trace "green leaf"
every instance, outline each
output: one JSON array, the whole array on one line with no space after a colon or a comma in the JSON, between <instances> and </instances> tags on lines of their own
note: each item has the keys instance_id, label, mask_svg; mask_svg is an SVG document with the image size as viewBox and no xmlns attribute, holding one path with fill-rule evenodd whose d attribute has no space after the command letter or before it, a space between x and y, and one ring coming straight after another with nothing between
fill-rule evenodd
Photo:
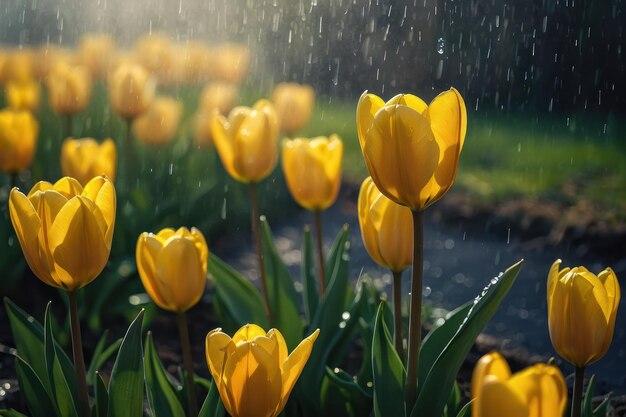
<instances>
[{"instance_id":1,"label":"green leaf","mask_svg":"<svg viewBox=\"0 0 626 417\"><path fill-rule=\"evenodd\" d=\"M304 298L304 309L306 321L310 323L316 313L319 302L319 294L317 288L316 271L315 273L313 246L310 227L306 227L304 231L302 255L301 276L303 284Z\"/></svg>"},{"instance_id":2,"label":"green leaf","mask_svg":"<svg viewBox=\"0 0 626 417\"><path fill-rule=\"evenodd\" d=\"M593 398L595 387L595 375L592 375L590 379L583 399L582 406L582 417L593 417Z\"/></svg>"},{"instance_id":3,"label":"green leaf","mask_svg":"<svg viewBox=\"0 0 626 417\"><path fill-rule=\"evenodd\" d=\"M611 393L607 394L603 401L596 407L593 413L593 417L605 417L609 416L609 409Z\"/></svg>"},{"instance_id":4,"label":"green leaf","mask_svg":"<svg viewBox=\"0 0 626 417\"><path fill-rule=\"evenodd\" d=\"M4 410L0 410L0 416L3 417L29 417L13 409L2 409Z\"/></svg>"},{"instance_id":5,"label":"green leaf","mask_svg":"<svg viewBox=\"0 0 626 417\"><path fill-rule=\"evenodd\" d=\"M215 289L220 299L224 312L229 318L240 326L250 323L254 323L264 328L268 328L267 318L265 314L264 304L258 289L215 255L211 253L209 256L208 267L209 272L213 280Z\"/></svg>"},{"instance_id":6,"label":"green leaf","mask_svg":"<svg viewBox=\"0 0 626 417\"><path fill-rule=\"evenodd\" d=\"M417 401L411 413L411 417L417 417L418 415L437 416L441 415L448 399L457 374L476 338L498 309L502 301L515 281L520 270L522 260L508 269L500 276L492 280L490 285L482 291L481 295L476 298L468 314L466 319L435 361L419 389Z\"/></svg>"},{"instance_id":7,"label":"green leaf","mask_svg":"<svg viewBox=\"0 0 626 417\"><path fill-rule=\"evenodd\" d=\"M59 415L64 416L73 416L77 417L78 399L74 397L78 392L76 377L74 373L74 369L63 369L59 359L59 348L55 341L52 329L52 321L50 309L51 303L48 303L45 314L44 344L47 373L51 396L56 405Z\"/></svg>"},{"instance_id":8,"label":"green leaf","mask_svg":"<svg viewBox=\"0 0 626 417\"><path fill-rule=\"evenodd\" d=\"M56 410L41 380L30 365L18 356L15 363L17 376L19 383L20 390L27 405L33 417L56 417Z\"/></svg>"},{"instance_id":9,"label":"green leaf","mask_svg":"<svg viewBox=\"0 0 626 417\"><path fill-rule=\"evenodd\" d=\"M376 319L376 323L374 329L374 336L372 344L372 361L374 392L374 412L376 417L393 416L401 417L406 415L404 396L405 396L405 385L406 373L401 359L396 351L390 334L384 319L384 302L381 302Z\"/></svg>"},{"instance_id":10,"label":"green leaf","mask_svg":"<svg viewBox=\"0 0 626 417\"><path fill-rule=\"evenodd\" d=\"M279 255L274 244L270 228L266 219L262 216L261 221L261 230L263 246L264 259L264 263L267 279L268 295L272 317L272 326L280 330L286 341L289 350L294 349L302 339L303 326L300 317L300 313L298 296L294 287L293 282L294 281Z\"/></svg>"},{"instance_id":11,"label":"green leaf","mask_svg":"<svg viewBox=\"0 0 626 417\"><path fill-rule=\"evenodd\" d=\"M372 409L372 395L361 388L351 375L338 368L332 369L326 366L326 372L324 376L322 387L322 409L323 415L327 417L364 416L370 416Z\"/></svg>"},{"instance_id":12,"label":"green leaf","mask_svg":"<svg viewBox=\"0 0 626 417\"><path fill-rule=\"evenodd\" d=\"M222 404L220 396L215 382L213 382L210 388L200 411L198 417L225 417L225 410Z\"/></svg>"},{"instance_id":13,"label":"green leaf","mask_svg":"<svg viewBox=\"0 0 626 417\"><path fill-rule=\"evenodd\" d=\"M96 380L96 373L113 354L118 350L122 340L121 338L112 343L109 347L106 347L106 343L108 334L108 331L105 331L95 348L87 373L87 383L90 385L94 385Z\"/></svg>"},{"instance_id":14,"label":"green leaf","mask_svg":"<svg viewBox=\"0 0 626 417\"><path fill-rule=\"evenodd\" d=\"M96 372L95 381L95 385L94 389L95 393L95 398L94 413L95 417L107 417L108 411L108 394L106 385L102 377L99 372Z\"/></svg>"},{"instance_id":15,"label":"green leaf","mask_svg":"<svg viewBox=\"0 0 626 417\"><path fill-rule=\"evenodd\" d=\"M472 401L471 401L461 408L456 417L469 417L471 412Z\"/></svg>"},{"instance_id":16,"label":"green leaf","mask_svg":"<svg viewBox=\"0 0 626 417\"><path fill-rule=\"evenodd\" d=\"M108 395L108 417L141 417L143 414L143 388L144 374L142 354L142 329L143 309L129 327L120 347L118 355L112 370Z\"/></svg>"},{"instance_id":17,"label":"green leaf","mask_svg":"<svg viewBox=\"0 0 626 417\"><path fill-rule=\"evenodd\" d=\"M460 407L461 397L461 393L459 385L457 382L455 382L452 389L447 403L445 409L445 415L450 417L455 416L458 412Z\"/></svg>"},{"instance_id":18,"label":"green leaf","mask_svg":"<svg viewBox=\"0 0 626 417\"><path fill-rule=\"evenodd\" d=\"M144 359L146 388L149 405L154 417L185 417L185 412L176 394L171 385L166 372L161 361L158 356L151 333L149 331L145 343L145 354Z\"/></svg>"}]
</instances>

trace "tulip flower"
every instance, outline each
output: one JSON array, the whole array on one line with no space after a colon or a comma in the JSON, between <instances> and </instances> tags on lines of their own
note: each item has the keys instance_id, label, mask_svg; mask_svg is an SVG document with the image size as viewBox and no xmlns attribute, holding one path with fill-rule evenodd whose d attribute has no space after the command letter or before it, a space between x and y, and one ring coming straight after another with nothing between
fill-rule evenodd
<instances>
[{"instance_id":1,"label":"tulip flower","mask_svg":"<svg viewBox=\"0 0 626 417\"><path fill-rule=\"evenodd\" d=\"M240 84L243 80L248 70L250 58L250 51L245 45L226 44L218 47L213 50L212 75L214 79L236 84Z\"/></svg>"},{"instance_id":2,"label":"tulip flower","mask_svg":"<svg viewBox=\"0 0 626 417\"><path fill-rule=\"evenodd\" d=\"M70 51L66 49L50 44L40 47L35 61L35 68L37 76L40 80L47 81L48 77L57 66L64 63L67 65L74 62L74 57Z\"/></svg>"},{"instance_id":3,"label":"tulip flower","mask_svg":"<svg viewBox=\"0 0 626 417\"><path fill-rule=\"evenodd\" d=\"M456 89L452 89L439 95L428 105L418 97L410 94L397 95L386 103L375 95L365 92L360 98L357 109L357 127L359 140L368 169L379 190L389 198L414 210L422 210L437 201L447 192L454 182L458 163L466 132L467 118L465 105L463 99Z\"/></svg>"},{"instance_id":4,"label":"tulip flower","mask_svg":"<svg viewBox=\"0 0 626 417\"><path fill-rule=\"evenodd\" d=\"M114 70L109 79L109 97L112 109L124 119L131 120L146 111L149 107L154 97L156 88L156 83L147 70L141 66L134 64L122 64Z\"/></svg>"},{"instance_id":5,"label":"tulip flower","mask_svg":"<svg viewBox=\"0 0 626 417\"><path fill-rule=\"evenodd\" d=\"M183 82L190 84L198 84L207 80L210 74L212 58L210 48L205 43L197 41L192 41L183 46L182 51L181 68L181 72L180 76Z\"/></svg>"},{"instance_id":6,"label":"tulip flower","mask_svg":"<svg viewBox=\"0 0 626 417\"><path fill-rule=\"evenodd\" d=\"M4 172L16 174L24 170L31 164L36 148L38 132L38 123L31 113L24 111L17 111L9 109L0 110L0 170Z\"/></svg>"},{"instance_id":7,"label":"tulip flower","mask_svg":"<svg viewBox=\"0 0 626 417\"><path fill-rule=\"evenodd\" d=\"M238 90L236 85L223 82L213 82L206 85L201 93L200 104L200 108L205 112L211 112L215 110L222 114L225 114L231 110L238 94Z\"/></svg>"},{"instance_id":8,"label":"tulip flower","mask_svg":"<svg viewBox=\"0 0 626 417\"><path fill-rule=\"evenodd\" d=\"M267 333L257 325L247 324L237 331L232 339L218 328L210 332L206 338L206 357L209 369L216 384L226 411L233 417L276 417L281 413L287 402L288 398L308 359L319 333L319 328L305 339L289 354L284 338L278 330L272 329Z\"/></svg>"},{"instance_id":9,"label":"tulip flower","mask_svg":"<svg viewBox=\"0 0 626 417\"><path fill-rule=\"evenodd\" d=\"M54 112L60 115L71 116L83 111L89 103L92 90L92 83L90 74L85 67L79 66L71 66L64 63L60 63L54 67L47 80L49 100L50 106Z\"/></svg>"},{"instance_id":10,"label":"tulip flower","mask_svg":"<svg viewBox=\"0 0 626 417\"><path fill-rule=\"evenodd\" d=\"M13 81L20 83L27 82L34 79L36 75L35 70L35 59L33 51L29 49L22 49L9 52L2 68L2 74L0 78L5 82Z\"/></svg>"},{"instance_id":11,"label":"tulip flower","mask_svg":"<svg viewBox=\"0 0 626 417\"><path fill-rule=\"evenodd\" d=\"M153 33L139 38L135 46L135 51L138 61L151 73L156 77L159 83L170 84L172 79L175 75L179 58L176 52L175 46L166 34Z\"/></svg>"},{"instance_id":12,"label":"tulip flower","mask_svg":"<svg viewBox=\"0 0 626 417\"><path fill-rule=\"evenodd\" d=\"M35 114L38 110L40 99L40 86L38 82L34 80L29 80L21 82L9 81L6 86L5 91L7 102L12 109L19 110L25 110Z\"/></svg>"},{"instance_id":13,"label":"tulip flower","mask_svg":"<svg viewBox=\"0 0 626 417\"><path fill-rule=\"evenodd\" d=\"M72 177L78 180L81 185L86 185L92 178L102 175L107 177L114 182L116 172L117 154L115 143L110 139L106 139L101 145L95 140L91 138L75 139L69 138L62 144L61 155L61 167L63 175Z\"/></svg>"},{"instance_id":14,"label":"tulip flower","mask_svg":"<svg viewBox=\"0 0 626 417\"><path fill-rule=\"evenodd\" d=\"M212 146L213 142L212 129L211 131L213 120L217 115L211 112L206 112L201 110L193 117L193 137L194 141L199 148L208 148Z\"/></svg>"},{"instance_id":15,"label":"tulip flower","mask_svg":"<svg viewBox=\"0 0 626 417\"><path fill-rule=\"evenodd\" d=\"M472 417L500 417L504 416L519 417L563 416L567 400L567 389L563 376L557 367L551 365L539 364L532 366L512 375L506 360L498 352L492 352L482 357L476 365L473 372L471 384L472 406Z\"/></svg>"},{"instance_id":16,"label":"tulip flower","mask_svg":"<svg viewBox=\"0 0 626 417\"><path fill-rule=\"evenodd\" d=\"M93 79L101 79L105 78L113 60L115 52L115 42L111 36L107 34L86 34L81 37L78 47L78 61L87 68Z\"/></svg>"},{"instance_id":17,"label":"tulip flower","mask_svg":"<svg viewBox=\"0 0 626 417\"><path fill-rule=\"evenodd\" d=\"M164 97L157 97L147 111L135 119L133 123L133 132L136 137L143 142L150 145L164 145L170 142L174 137L178 127L182 113L182 103L172 98Z\"/></svg>"},{"instance_id":18,"label":"tulip flower","mask_svg":"<svg viewBox=\"0 0 626 417\"><path fill-rule=\"evenodd\" d=\"M301 85L294 83L281 83L276 86L272 95L272 101L276 109L280 123L281 131L288 133L293 133L302 130L309 122L314 108L315 100L315 93L312 87L308 85Z\"/></svg>"}]
</instances>

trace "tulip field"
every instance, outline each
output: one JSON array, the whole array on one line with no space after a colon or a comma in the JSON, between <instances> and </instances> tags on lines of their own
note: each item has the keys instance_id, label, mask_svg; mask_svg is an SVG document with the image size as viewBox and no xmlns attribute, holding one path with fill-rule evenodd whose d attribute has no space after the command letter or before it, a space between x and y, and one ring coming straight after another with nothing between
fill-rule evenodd
<instances>
[{"instance_id":1,"label":"tulip field","mask_svg":"<svg viewBox=\"0 0 626 417\"><path fill-rule=\"evenodd\" d=\"M495 314L511 306L527 262L519 257L494 277L477 267L478 291L468 285L463 302L445 311L426 297L425 271L431 268L430 250L446 250L431 244L430 218L461 212L456 203L502 213L510 202L540 206L592 200L605 228L624 229L626 167L620 120L604 123L578 117L578 132L552 115L543 124L511 115L481 112L467 100L462 84L430 91L405 91L395 94L369 90L352 99L321 95L311 84L282 80L269 85L254 78L255 52L246 43L182 41L165 33L149 32L128 45L109 34L84 34L75 45L0 46L0 292L4 297L0 319L0 416L11 417L340 417L611 417L625 414L623 384L612 393L590 366L603 360L626 375L623 356L607 354L614 342L625 342L620 309L624 246L615 264L570 265L556 256L544 265L535 293L541 300L552 347L550 356L527 354L523 361L505 349L481 351L477 344ZM286 224L297 228L302 241L297 260L287 260L275 227ZM335 204L350 212L358 227L329 227L329 211ZM236 269L235 249L249 252L252 275ZM362 248L378 269L354 264L351 253ZM569 257L566 232L549 251ZM598 129L604 130L605 144L587 140ZM308 221L294 226L295 219L304 212ZM468 223L483 221L462 213Z\"/></svg>"}]
</instances>

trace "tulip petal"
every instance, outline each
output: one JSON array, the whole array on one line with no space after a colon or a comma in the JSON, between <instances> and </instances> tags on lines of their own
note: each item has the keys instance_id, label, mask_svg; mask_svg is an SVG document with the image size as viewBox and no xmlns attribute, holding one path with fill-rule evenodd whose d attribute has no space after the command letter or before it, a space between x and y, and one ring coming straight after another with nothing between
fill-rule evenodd
<instances>
[{"instance_id":1,"label":"tulip petal","mask_svg":"<svg viewBox=\"0 0 626 417\"><path fill-rule=\"evenodd\" d=\"M206 359L209 369L216 384L221 398L224 405L229 414L234 415L235 410L230 393L225 384L224 379L224 369L229 356L233 354L235 350L235 345L229 336L222 332L220 328L217 328L208 333L206 337L205 344Z\"/></svg>"},{"instance_id":2,"label":"tulip petal","mask_svg":"<svg viewBox=\"0 0 626 417\"><path fill-rule=\"evenodd\" d=\"M270 338L276 340L278 348L278 360L282 371L284 362L288 357L288 348L285 340L282 334L278 329L273 328L266 334Z\"/></svg>"},{"instance_id":3,"label":"tulip petal","mask_svg":"<svg viewBox=\"0 0 626 417\"><path fill-rule=\"evenodd\" d=\"M361 186L358 198L358 214L361 233L365 248L372 259L380 265L385 266L385 261L380 252L380 247L378 237L378 232L373 224L370 220L370 208L373 202L380 193L376 187L371 177L367 177L363 182Z\"/></svg>"},{"instance_id":4,"label":"tulip petal","mask_svg":"<svg viewBox=\"0 0 626 417\"><path fill-rule=\"evenodd\" d=\"M253 110L241 123L238 130L235 133L233 166L240 176L250 181L258 181L264 178L272 171L276 164L277 160L277 131L274 118L269 114L273 114L266 108L262 106L260 110Z\"/></svg>"},{"instance_id":5,"label":"tulip petal","mask_svg":"<svg viewBox=\"0 0 626 417\"><path fill-rule=\"evenodd\" d=\"M204 272L205 276L207 272L208 260L208 255L209 253L208 246L203 234L195 227L191 229L190 236L194 243L199 254L199 258L200 262L203 267Z\"/></svg>"},{"instance_id":6,"label":"tulip petal","mask_svg":"<svg viewBox=\"0 0 626 417\"><path fill-rule=\"evenodd\" d=\"M161 308L172 311L174 308L170 304L168 299L164 296L165 290L160 280L157 275L156 266L156 261L163 246L163 242L153 235L145 232L140 235L137 243L136 252L136 262L142 284L152 300Z\"/></svg>"},{"instance_id":7,"label":"tulip petal","mask_svg":"<svg viewBox=\"0 0 626 417\"><path fill-rule=\"evenodd\" d=\"M238 344L243 341L249 341L253 340L256 336L266 336L266 332L259 326L255 324L246 324L239 329L234 335L232 339L235 344Z\"/></svg>"},{"instance_id":8,"label":"tulip petal","mask_svg":"<svg viewBox=\"0 0 626 417\"><path fill-rule=\"evenodd\" d=\"M238 173L234 168L234 145L232 136L230 132L231 128L229 122L221 115L216 115L211 121L211 130L215 146L223 165L229 174L234 178L241 181L241 178ZM231 114L236 110L234 109Z\"/></svg>"},{"instance_id":9,"label":"tulip petal","mask_svg":"<svg viewBox=\"0 0 626 417\"><path fill-rule=\"evenodd\" d=\"M367 132L369 131L373 124L375 115L379 110L385 106L384 100L373 94L369 94L366 90L360 97L357 107L356 117L358 137L361 149L363 149Z\"/></svg>"},{"instance_id":10,"label":"tulip petal","mask_svg":"<svg viewBox=\"0 0 626 417\"><path fill-rule=\"evenodd\" d=\"M413 222L412 213L406 206L399 205L381 194L379 195L370 206L370 220L377 232L378 243L381 257L384 261L383 265L394 271L401 271L407 268L411 264L413 255L413 230L411 226Z\"/></svg>"},{"instance_id":11,"label":"tulip petal","mask_svg":"<svg viewBox=\"0 0 626 417\"><path fill-rule=\"evenodd\" d=\"M511 375L511 371L507 362L498 352L492 352L482 356L475 366L472 374L471 385L471 398L473 399L472 408L472 415L476 416L480 416L481 402L484 400L481 394L481 390L486 379L489 378L493 381L505 381L509 379Z\"/></svg>"},{"instance_id":12,"label":"tulip petal","mask_svg":"<svg viewBox=\"0 0 626 417\"><path fill-rule=\"evenodd\" d=\"M100 211L106 223L105 236L105 240L108 246L111 245L115 222L116 214L116 194L114 186L110 180L102 176L98 176L89 181L81 194L93 201Z\"/></svg>"},{"instance_id":13,"label":"tulip petal","mask_svg":"<svg viewBox=\"0 0 626 417\"><path fill-rule=\"evenodd\" d=\"M481 399L477 415L471 414L475 417L500 417L504 416L511 417L530 417L529 410L524 397L512 386L505 381L501 381L494 377L487 376L478 395Z\"/></svg>"},{"instance_id":14,"label":"tulip petal","mask_svg":"<svg viewBox=\"0 0 626 417\"><path fill-rule=\"evenodd\" d=\"M63 177L56 182L53 186L53 189L66 197L68 200L75 196L81 195L83 188L77 180L73 178L69 177Z\"/></svg>"},{"instance_id":15,"label":"tulip petal","mask_svg":"<svg viewBox=\"0 0 626 417\"><path fill-rule=\"evenodd\" d=\"M404 105L409 107L422 115L427 110L428 106L422 99L414 95L410 94L398 94L387 102L385 105L387 106L392 105Z\"/></svg>"}]
</instances>

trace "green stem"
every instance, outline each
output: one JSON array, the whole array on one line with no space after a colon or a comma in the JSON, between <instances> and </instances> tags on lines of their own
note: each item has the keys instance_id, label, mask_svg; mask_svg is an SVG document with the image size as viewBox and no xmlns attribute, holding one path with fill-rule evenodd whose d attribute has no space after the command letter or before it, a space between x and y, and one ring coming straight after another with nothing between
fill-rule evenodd
<instances>
[{"instance_id":1,"label":"green stem","mask_svg":"<svg viewBox=\"0 0 626 417\"><path fill-rule=\"evenodd\" d=\"M414 246L411 286L410 309L408 344L408 354L406 394L406 408L408 413L411 412L417 399L417 383L419 363L419 352L421 340L421 319L422 297L423 273L423 211L413 211Z\"/></svg>"},{"instance_id":2,"label":"green stem","mask_svg":"<svg viewBox=\"0 0 626 417\"><path fill-rule=\"evenodd\" d=\"M392 287L393 295L394 323L395 323L394 336L394 341L397 353L404 363L403 345L402 330L403 325L401 304L402 300L401 295L401 279L402 271L392 271L393 277Z\"/></svg>"},{"instance_id":3,"label":"green stem","mask_svg":"<svg viewBox=\"0 0 626 417\"><path fill-rule=\"evenodd\" d=\"M77 290L68 292L70 308L71 333L74 363L77 378L80 414L81 417L90 417L90 411L86 378L86 371L83 353L80 325L78 314L77 297Z\"/></svg>"},{"instance_id":4,"label":"green stem","mask_svg":"<svg viewBox=\"0 0 626 417\"><path fill-rule=\"evenodd\" d=\"M572 402L571 417L580 417L581 415L582 401L583 393L584 375L585 367L578 367L577 365L575 372L575 378L573 394Z\"/></svg>"},{"instance_id":5,"label":"green stem","mask_svg":"<svg viewBox=\"0 0 626 417\"><path fill-rule=\"evenodd\" d=\"M125 172L125 180L127 189L131 189L131 182L132 178L131 173L133 161L133 153L132 132L132 118L125 119L126 125L126 131L124 145Z\"/></svg>"},{"instance_id":6,"label":"green stem","mask_svg":"<svg viewBox=\"0 0 626 417\"><path fill-rule=\"evenodd\" d=\"M188 405L188 416L198 416L197 399L194 378L194 372L192 356L190 344L189 333L187 319L185 311L177 314L177 320L183 356L183 362L187 379Z\"/></svg>"},{"instance_id":7,"label":"green stem","mask_svg":"<svg viewBox=\"0 0 626 417\"><path fill-rule=\"evenodd\" d=\"M264 256L260 231L260 219L257 186L256 182L250 182L250 196L252 207L252 226L255 242L259 270L261 279L264 304L265 306L265 310L269 325L272 326L272 321L269 298L266 274L264 263Z\"/></svg>"},{"instance_id":8,"label":"green stem","mask_svg":"<svg viewBox=\"0 0 626 417\"><path fill-rule=\"evenodd\" d=\"M72 137L73 133L73 116L69 114L65 116L65 133L66 131L65 139Z\"/></svg>"},{"instance_id":9,"label":"green stem","mask_svg":"<svg viewBox=\"0 0 626 417\"><path fill-rule=\"evenodd\" d=\"M322 227L321 210L314 210L315 221L317 242L317 246L319 269L319 275L320 297L324 297L326 285L325 274L325 266L323 248L323 236Z\"/></svg>"}]
</instances>

